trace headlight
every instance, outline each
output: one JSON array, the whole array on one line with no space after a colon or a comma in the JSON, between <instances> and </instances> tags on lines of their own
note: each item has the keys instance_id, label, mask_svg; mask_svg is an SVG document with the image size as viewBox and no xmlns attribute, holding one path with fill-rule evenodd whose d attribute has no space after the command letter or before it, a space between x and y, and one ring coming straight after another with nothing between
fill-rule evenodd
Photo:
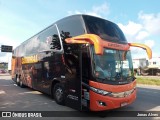
<instances>
[{"instance_id":1,"label":"headlight","mask_svg":"<svg viewBox=\"0 0 160 120\"><path fill-rule=\"evenodd\" d=\"M115 93L107 91L99 89L92 87L90 87L90 91L91 90L96 93L99 94L100 94L104 96L111 96L109 97L119 98L126 97L133 93L136 88L135 86L133 89L132 89L128 91L120 92L113 92Z\"/></svg>"},{"instance_id":2,"label":"headlight","mask_svg":"<svg viewBox=\"0 0 160 120\"><path fill-rule=\"evenodd\" d=\"M120 98L124 97L125 93L124 95L124 92L120 92L118 93L114 93L110 94L111 97Z\"/></svg>"},{"instance_id":3,"label":"headlight","mask_svg":"<svg viewBox=\"0 0 160 120\"><path fill-rule=\"evenodd\" d=\"M97 93L105 96L106 95L108 95L112 93L107 91L106 91L92 87L90 87L91 90Z\"/></svg>"},{"instance_id":4,"label":"headlight","mask_svg":"<svg viewBox=\"0 0 160 120\"><path fill-rule=\"evenodd\" d=\"M130 95L135 91L135 86L134 88L128 91L120 92L115 93L111 93L109 96L113 97L118 98L126 97Z\"/></svg>"}]
</instances>

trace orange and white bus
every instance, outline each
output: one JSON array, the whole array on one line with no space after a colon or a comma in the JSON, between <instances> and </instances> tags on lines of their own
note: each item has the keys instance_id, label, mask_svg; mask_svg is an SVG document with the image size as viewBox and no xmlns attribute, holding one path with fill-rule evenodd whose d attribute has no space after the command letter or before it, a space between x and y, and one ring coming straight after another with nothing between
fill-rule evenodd
<instances>
[{"instance_id":1,"label":"orange and white bus","mask_svg":"<svg viewBox=\"0 0 160 120\"><path fill-rule=\"evenodd\" d=\"M18 85L22 87L27 86L40 91L48 94L54 97L55 101L59 104L64 104L67 106L80 110L100 111L118 108L128 105L135 101L136 97L136 79L134 76L130 47L132 46L142 48L146 50L150 59L152 57L152 53L150 48L145 45L141 44L133 43L128 43L123 33L118 26L114 23L104 19L92 16L86 15L73 15L60 20L30 38L14 49L12 59L12 78Z\"/></svg>"}]
</instances>

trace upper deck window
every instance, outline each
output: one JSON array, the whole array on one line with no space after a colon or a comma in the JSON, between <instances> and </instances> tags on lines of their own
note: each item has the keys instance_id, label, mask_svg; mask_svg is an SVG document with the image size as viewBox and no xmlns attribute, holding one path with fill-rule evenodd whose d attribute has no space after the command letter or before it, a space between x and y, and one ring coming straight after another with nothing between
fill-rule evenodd
<instances>
[{"instance_id":1,"label":"upper deck window","mask_svg":"<svg viewBox=\"0 0 160 120\"><path fill-rule=\"evenodd\" d=\"M87 33L91 34L95 34L101 37L102 39L115 42L121 42L125 43L127 42L123 33L117 25L111 22L100 18L89 16L83 15L85 16L83 16L86 27Z\"/></svg>"},{"instance_id":2,"label":"upper deck window","mask_svg":"<svg viewBox=\"0 0 160 120\"><path fill-rule=\"evenodd\" d=\"M51 51L58 51L62 50L62 46L61 45L60 40L56 26L54 26L56 25L52 26L49 28L43 31L39 36L39 37L41 44L39 45L41 50L42 51L46 51L44 50L48 51L46 50Z\"/></svg>"},{"instance_id":3,"label":"upper deck window","mask_svg":"<svg viewBox=\"0 0 160 120\"><path fill-rule=\"evenodd\" d=\"M63 42L66 38L73 37L84 34L85 32L84 26L82 20L83 19L79 16L72 16L74 17L69 17L59 21L57 24L60 34L62 40Z\"/></svg>"},{"instance_id":4,"label":"upper deck window","mask_svg":"<svg viewBox=\"0 0 160 120\"><path fill-rule=\"evenodd\" d=\"M25 54L26 56L35 54L47 51L58 51L56 52L60 51L61 52L63 50L61 44L57 29L55 25L53 25L51 26L38 34L30 39L31 40L26 41L24 45L25 47L22 46L22 49L25 50Z\"/></svg>"}]
</instances>

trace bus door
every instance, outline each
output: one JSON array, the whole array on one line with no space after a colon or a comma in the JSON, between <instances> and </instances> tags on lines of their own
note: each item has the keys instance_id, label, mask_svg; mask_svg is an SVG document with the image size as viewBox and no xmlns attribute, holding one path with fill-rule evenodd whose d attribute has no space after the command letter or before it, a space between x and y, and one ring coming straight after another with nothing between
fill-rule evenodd
<instances>
[{"instance_id":1,"label":"bus door","mask_svg":"<svg viewBox=\"0 0 160 120\"><path fill-rule=\"evenodd\" d=\"M79 110L81 110L81 87L82 71L81 73L82 69L81 64L82 61L81 52L79 48L80 48L80 45L75 45L75 44L73 45L68 45L67 50L64 55L65 57L65 61L66 75L65 73L66 81L66 85L65 83L66 91L66 105L72 108Z\"/></svg>"},{"instance_id":2,"label":"bus door","mask_svg":"<svg viewBox=\"0 0 160 120\"><path fill-rule=\"evenodd\" d=\"M89 110L90 106L90 102L89 91L90 90L89 86L89 82L91 74L91 59L89 50L89 46L88 46L85 44L83 45L81 51L82 49L82 80L81 84L82 82L81 87L82 85L81 89L82 87L81 94L81 103L82 107L81 107L83 111L85 111Z\"/></svg>"}]
</instances>

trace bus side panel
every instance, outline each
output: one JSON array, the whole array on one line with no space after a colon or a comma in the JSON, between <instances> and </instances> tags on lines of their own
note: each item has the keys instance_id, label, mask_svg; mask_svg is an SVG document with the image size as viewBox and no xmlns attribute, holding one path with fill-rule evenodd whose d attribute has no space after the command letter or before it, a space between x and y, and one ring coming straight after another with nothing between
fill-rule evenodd
<instances>
[{"instance_id":1,"label":"bus side panel","mask_svg":"<svg viewBox=\"0 0 160 120\"><path fill-rule=\"evenodd\" d=\"M51 94L53 87L52 89L53 85L52 87L52 81L54 80L62 82L63 77L65 76L64 71L64 63L62 61L62 55L64 54L60 53L55 53L57 52L45 55L44 54L40 56L43 56L40 61L35 68L37 72L36 71L37 77L38 78L34 79L34 83L32 84L36 84L34 86L39 90L48 94Z\"/></svg>"},{"instance_id":2,"label":"bus side panel","mask_svg":"<svg viewBox=\"0 0 160 120\"><path fill-rule=\"evenodd\" d=\"M14 57L16 58L12 58L12 78L15 82L16 78L16 76L17 78L19 74L20 75L21 62L20 58L21 59L20 57Z\"/></svg>"},{"instance_id":3,"label":"bus side panel","mask_svg":"<svg viewBox=\"0 0 160 120\"><path fill-rule=\"evenodd\" d=\"M23 82L23 84L31 88L33 88L33 84L32 83L34 79L33 78L33 73L35 62L34 64L32 63L28 64L23 64L21 69L22 69L20 73L21 73L21 79Z\"/></svg>"}]
</instances>

